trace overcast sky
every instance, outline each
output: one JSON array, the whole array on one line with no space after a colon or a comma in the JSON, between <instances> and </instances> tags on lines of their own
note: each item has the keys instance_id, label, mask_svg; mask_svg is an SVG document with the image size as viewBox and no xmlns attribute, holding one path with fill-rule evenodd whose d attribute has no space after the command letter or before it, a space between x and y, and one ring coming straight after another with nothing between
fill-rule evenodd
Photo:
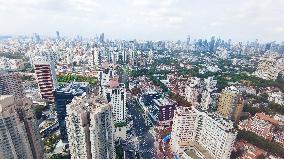
<instances>
[{"instance_id":1,"label":"overcast sky","mask_svg":"<svg viewBox=\"0 0 284 159\"><path fill-rule=\"evenodd\" d=\"M185 40L187 35L191 35L192 38L209 38L213 35L227 39L231 38L234 41L243 41L259 39L261 41L284 41L284 0L0 0L0 35L29 35L35 32L43 35L54 36L57 29L62 36L74 36L79 35L91 37L101 32L105 33L106 38L124 39L159 40Z\"/></svg>"}]
</instances>

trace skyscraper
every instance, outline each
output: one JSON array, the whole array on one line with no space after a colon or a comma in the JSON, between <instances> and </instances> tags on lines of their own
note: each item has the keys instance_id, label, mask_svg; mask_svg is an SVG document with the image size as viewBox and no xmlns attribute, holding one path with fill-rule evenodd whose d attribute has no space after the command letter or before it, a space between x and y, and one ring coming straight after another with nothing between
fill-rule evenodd
<instances>
[{"instance_id":1,"label":"skyscraper","mask_svg":"<svg viewBox=\"0 0 284 159\"><path fill-rule=\"evenodd\" d=\"M98 72L98 79L100 83L99 84L99 89L100 95L104 96L105 98L107 94L107 88L109 85L110 78L111 79L115 76L115 72L113 68L107 63L103 63L100 70Z\"/></svg>"},{"instance_id":2,"label":"skyscraper","mask_svg":"<svg viewBox=\"0 0 284 159\"><path fill-rule=\"evenodd\" d=\"M31 106L32 102L24 98L22 105L18 105L15 100L14 95L0 95L0 154L0 158L7 159L17 159L15 158L24 159L41 159L45 158L42 147L40 135L39 134L37 122L32 112Z\"/></svg>"},{"instance_id":3,"label":"skyscraper","mask_svg":"<svg viewBox=\"0 0 284 159\"><path fill-rule=\"evenodd\" d=\"M87 159L115 159L114 140L114 128L111 107L104 98L99 97L94 94L91 94L86 96L76 97L73 100L67 107L67 111L66 124L68 132L68 138L71 156L72 159L84 158Z\"/></svg>"},{"instance_id":4,"label":"skyscraper","mask_svg":"<svg viewBox=\"0 0 284 159\"><path fill-rule=\"evenodd\" d=\"M227 118L236 121L237 123L240 117L240 113L242 112L243 106L243 99L240 92L236 87L232 86L224 89L221 94L219 100L219 102L217 110L219 114L225 118Z\"/></svg>"},{"instance_id":5,"label":"skyscraper","mask_svg":"<svg viewBox=\"0 0 284 159\"><path fill-rule=\"evenodd\" d=\"M189 34L187 37L186 45L188 46L190 43L190 41L191 39Z\"/></svg>"},{"instance_id":6,"label":"skyscraper","mask_svg":"<svg viewBox=\"0 0 284 159\"><path fill-rule=\"evenodd\" d=\"M60 36L59 31L56 31L56 36L57 40L60 40Z\"/></svg>"},{"instance_id":7,"label":"skyscraper","mask_svg":"<svg viewBox=\"0 0 284 159\"><path fill-rule=\"evenodd\" d=\"M55 111L56 111L59 124L60 132L62 141L67 139L67 133L65 120L66 114L66 105L72 102L72 99L76 96L80 96L84 94L85 93L89 93L89 84L86 82L71 82L70 84L65 87L62 87L58 88L54 91L55 103Z\"/></svg>"},{"instance_id":8,"label":"skyscraper","mask_svg":"<svg viewBox=\"0 0 284 159\"><path fill-rule=\"evenodd\" d=\"M118 80L113 79L109 82L109 86L110 85L107 93L107 97L112 106L112 111L114 118L114 122L116 123L125 122L126 120L126 94L125 85L122 83L118 83Z\"/></svg>"},{"instance_id":9,"label":"skyscraper","mask_svg":"<svg viewBox=\"0 0 284 159\"><path fill-rule=\"evenodd\" d=\"M190 153L183 154L188 157L192 157L192 153L194 152L203 158L214 158L219 159L230 158L230 156L237 133L233 126L233 122L230 121L223 118L216 113L212 113L199 111L193 107L192 108L184 107L180 107L175 111L175 115L173 120L173 124L171 142L172 151L180 157L184 152L189 152L190 149Z\"/></svg>"},{"instance_id":10,"label":"skyscraper","mask_svg":"<svg viewBox=\"0 0 284 159\"><path fill-rule=\"evenodd\" d=\"M99 36L99 41L102 43L104 43L104 33L101 33L100 38Z\"/></svg>"},{"instance_id":11,"label":"skyscraper","mask_svg":"<svg viewBox=\"0 0 284 159\"><path fill-rule=\"evenodd\" d=\"M52 101L54 100L53 91L56 87L56 81L55 68L54 64L50 61L43 57L37 57L35 61L34 62L34 68L38 83L38 85L40 92L42 98L45 99Z\"/></svg>"},{"instance_id":12,"label":"skyscraper","mask_svg":"<svg viewBox=\"0 0 284 159\"><path fill-rule=\"evenodd\" d=\"M178 107L177 108L174 114L172 129L171 137L172 137L171 143L172 147L172 151L178 154L181 154L186 147L187 147L189 142L194 142L197 131L198 122L197 122L199 114L198 114L197 110L193 109L191 108L193 107L180 107L182 106Z\"/></svg>"},{"instance_id":13,"label":"skyscraper","mask_svg":"<svg viewBox=\"0 0 284 159\"><path fill-rule=\"evenodd\" d=\"M22 82L20 77L18 73L10 73L0 72L0 95L14 95L16 101L21 101L24 97Z\"/></svg>"}]
</instances>

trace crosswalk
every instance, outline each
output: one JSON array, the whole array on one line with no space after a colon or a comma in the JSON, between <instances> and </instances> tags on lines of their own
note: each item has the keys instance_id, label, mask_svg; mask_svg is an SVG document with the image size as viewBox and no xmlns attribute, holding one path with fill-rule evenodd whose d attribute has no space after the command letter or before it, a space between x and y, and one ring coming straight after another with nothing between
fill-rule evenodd
<instances>
[{"instance_id":1,"label":"crosswalk","mask_svg":"<svg viewBox=\"0 0 284 159\"><path fill-rule=\"evenodd\" d=\"M150 153L155 152L155 148L150 148L152 149L140 150L139 151L139 152L144 153Z\"/></svg>"}]
</instances>

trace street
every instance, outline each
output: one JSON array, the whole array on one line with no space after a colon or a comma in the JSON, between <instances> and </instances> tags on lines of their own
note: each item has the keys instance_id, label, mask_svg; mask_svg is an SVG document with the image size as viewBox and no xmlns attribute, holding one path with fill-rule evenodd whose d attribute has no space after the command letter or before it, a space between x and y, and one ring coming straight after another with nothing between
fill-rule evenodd
<instances>
[{"instance_id":1,"label":"street","mask_svg":"<svg viewBox=\"0 0 284 159\"><path fill-rule=\"evenodd\" d=\"M130 99L127 103L128 108L128 112L131 117L130 118L132 121L133 119L133 126L131 129L131 133L134 137L135 141L134 142L136 146L135 146L139 153L142 159L155 159L154 155L155 155L154 139L153 135L149 132L149 130L146 125L141 111L139 111L139 105L133 101L131 100Z\"/></svg>"}]
</instances>

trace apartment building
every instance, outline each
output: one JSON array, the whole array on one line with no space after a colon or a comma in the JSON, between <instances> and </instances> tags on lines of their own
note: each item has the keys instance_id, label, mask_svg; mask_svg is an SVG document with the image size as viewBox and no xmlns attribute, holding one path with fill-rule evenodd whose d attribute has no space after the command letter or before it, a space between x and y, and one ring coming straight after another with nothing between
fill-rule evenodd
<instances>
[{"instance_id":1,"label":"apartment building","mask_svg":"<svg viewBox=\"0 0 284 159\"><path fill-rule=\"evenodd\" d=\"M110 80L115 77L115 72L112 67L108 64L107 63L103 63L99 71L98 72L97 76L99 81L99 91L100 95L104 96L105 98L107 94L107 88L109 85Z\"/></svg>"},{"instance_id":2,"label":"apartment building","mask_svg":"<svg viewBox=\"0 0 284 159\"><path fill-rule=\"evenodd\" d=\"M59 124L61 139L63 140L67 140L67 133L65 119L67 113L66 112L66 108L67 104L71 103L73 98L76 96L83 96L81 95L86 94L90 92L89 83L87 82L71 82L65 87L60 87L56 89L53 93L54 93L55 101L55 109L57 116Z\"/></svg>"},{"instance_id":3,"label":"apartment building","mask_svg":"<svg viewBox=\"0 0 284 159\"><path fill-rule=\"evenodd\" d=\"M14 95L15 99L15 100L20 102L24 97L22 81L20 75L17 73L12 73L0 72L0 95Z\"/></svg>"},{"instance_id":4,"label":"apartment building","mask_svg":"<svg viewBox=\"0 0 284 159\"><path fill-rule=\"evenodd\" d=\"M203 79L198 78L196 77L192 77L194 78L190 78L188 83L186 84L185 89L185 99L189 102L195 107L205 111L211 108L212 108L213 102L215 100L212 100L212 93L215 89L215 87L217 83L217 81L212 78L214 77L210 77Z\"/></svg>"},{"instance_id":5,"label":"apartment building","mask_svg":"<svg viewBox=\"0 0 284 159\"><path fill-rule=\"evenodd\" d=\"M217 159L230 158L230 156L237 133L235 129L233 127L233 123L221 117L217 114L213 113L208 113L202 112L200 116L200 118L198 122L199 125L197 129L196 141L213 156Z\"/></svg>"},{"instance_id":6,"label":"apartment building","mask_svg":"<svg viewBox=\"0 0 284 159\"><path fill-rule=\"evenodd\" d=\"M54 100L53 91L56 87L57 86L56 79L55 71L55 67L52 61L47 61L49 60L43 57L36 57L34 63L34 68L38 84L39 90L40 90L40 94L43 99L46 99L52 101Z\"/></svg>"},{"instance_id":7,"label":"apartment building","mask_svg":"<svg viewBox=\"0 0 284 159\"><path fill-rule=\"evenodd\" d=\"M228 87L226 87L221 93L219 99L218 107L217 110L219 114L225 118L227 118L233 120L237 123L238 122L240 117L240 113L242 112L243 106L243 99L241 95L241 93L236 87L232 86Z\"/></svg>"},{"instance_id":8,"label":"apartment building","mask_svg":"<svg viewBox=\"0 0 284 159\"><path fill-rule=\"evenodd\" d=\"M123 83L119 83L118 80L119 79L112 79L111 81L110 79L109 86L107 92L107 98L110 103L111 103L112 107L112 111L114 118L114 122L117 123L125 122L126 120L126 91L125 86Z\"/></svg>"},{"instance_id":9,"label":"apartment building","mask_svg":"<svg viewBox=\"0 0 284 159\"><path fill-rule=\"evenodd\" d=\"M114 138L114 130L113 119L111 111L111 107L104 98L98 96L94 94L90 94L85 96L75 97L69 105L68 103L67 110L66 124L71 157L73 159L85 158L83 159L115 159Z\"/></svg>"},{"instance_id":10,"label":"apartment building","mask_svg":"<svg viewBox=\"0 0 284 159\"><path fill-rule=\"evenodd\" d=\"M178 156L186 156L185 152L196 152L198 156L203 156L203 158L214 158L219 159L230 158L230 156L237 133L233 126L232 122L223 118L219 114L199 111L193 107L191 108L184 107L180 107L175 111L175 115L173 121L171 144L172 151Z\"/></svg>"},{"instance_id":11,"label":"apartment building","mask_svg":"<svg viewBox=\"0 0 284 159\"><path fill-rule=\"evenodd\" d=\"M0 146L0 158L7 159L43 159L45 158L43 150L40 136L37 125L38 124L33 114L31 106L32 102L24 98L22 105L18 105L15 99L14 95L0 95L0 139L1 137Z\"/></svg>"},{"instance_id":12,"label":"apartment building","mask_svg":"<svg viewBox=\"0 0 284 159\"><path fill-rule=\"evenodd\" d=\"M177 154L182 154L184 149L188 147L189 142L194 142L195 140L196 132L198 124L198 119L199 115L196 109L192 109L192 107L180 107L182 106L178 107L174 113L173 123L172 128L171 139L172 151L176 153Z\"/></svg>"}]
</instances>

